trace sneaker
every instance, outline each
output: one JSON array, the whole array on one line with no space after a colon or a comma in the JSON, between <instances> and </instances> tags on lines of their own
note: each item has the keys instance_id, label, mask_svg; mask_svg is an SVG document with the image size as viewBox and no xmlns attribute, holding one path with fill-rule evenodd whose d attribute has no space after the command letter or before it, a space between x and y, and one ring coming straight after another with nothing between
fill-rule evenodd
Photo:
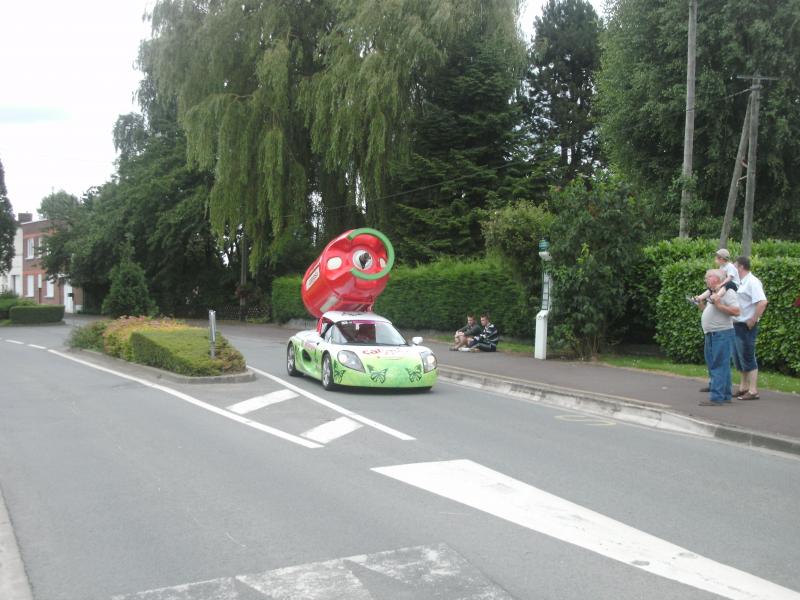
<instances>
[{"instance_id":1,"label":"sneaker","mask_svg":"<svg viewBox=\"0 0 800 600\"><path fill-rule=\"evenodd\" d=\"M700 388L698 391L702 393L706 393L710 392L710 387L706 386L707 387Z\"/></svg>"},{"instance_id":2,"label":"sneaker","mask_svg":"<svg viewBox=\"0 0 800 600\"><path fill-rule=\"evenodd\" d=\"M699 301L696 300L693 296L689 295L686 296L686 301L690 304L697 306L699 305Z\"/></svg>"},{"instance_id":3,"label":"sneaker","mask_svg":"<svg viewBox=\"0 0 800 600\"><path fill-rule=\"evenodd\" d=\"M466 347L462 347L458 349L458 351L465 352L470 352L471 350L471 349Z\"/></svg>"}]
</instances>

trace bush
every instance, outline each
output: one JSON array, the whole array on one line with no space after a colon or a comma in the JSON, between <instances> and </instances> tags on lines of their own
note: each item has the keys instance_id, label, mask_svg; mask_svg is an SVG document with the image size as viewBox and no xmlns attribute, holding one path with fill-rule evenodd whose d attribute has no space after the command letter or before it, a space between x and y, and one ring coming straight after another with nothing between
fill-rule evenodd
<instances>
[{"instance_id":1,"label":"bush","mask_svg":"<svg viewBox=\"0 0 800 600\"><path fill-rule=\"evenodd\" d=\"M158 310L148 291L144 270L127 256L111 270L111 287L102 304L102 314L116 317L124 315L154 315Z\"/></svg>"},{"instance_id":2,"label":"bush","mask_svg":"<svg viewBox=\"0 0 800 600\"><path fill-rule=\"evenodd\" d=\"M753 271L763 283L769 304L759 326L757 350L760 366L768 367L787 372L800 374L800 309L794 305L800 291L800 258L762 258L753 260ZM658 297L656 313L657 329L656 339L669 358L678 362L703 363L703 336L699 321L699 311L684 300L686 295L694 295L703 291L703 275L710 266L707 260L696 259L667 265L662 269L661 292Z\"/></svg>"},{"instance_id":3,"label":"bush","mask_svg":"<svg viewBox=\"0 0 800 600\"><path fill-rule=\"evenodd\" d=\"M301 293L302 275L279 277L273 280L271 301L272 305L272 320L279 323L283 323L293 318L309 319L313 318L307 310L302 302Z\"/></svg>"},{"instance_id":4,"label":"bush","mask_svg":"<svg viewBox=\"0 0 800 600\"><path fill-rule=\"evenodd\" d=\"M165 330L172 331L189 328L187 324L171 319L154 320L149 317L122 317L107 324L103 334L103 349L106 354L127 360L132 360L130 337L134 332L146 330Z\"/></svg>"},{"instance_id":5,"label":"bush","mask_svg":"<svg viewBox=\"0 0 800 600\"><path fill-rule=\"evenodd\" d=\"M9 316L12 324L34 324L59 322L63 320L65 307L62 305L16 305L9 308Z\"/></svg>"},{"instance_id":6,"label":"bush","mask_svg":"<svg viewBox=\"0 0 800 600\"><path fill-rule=\"evenodd\" d=\"M110 321L97 321L87 325L73 329L67 341L68 347L94 350L100 352L104 352L104 340L103 335Z\"/></svg>"},{"instance_id":7,"label":"bush","mask_svg":"<svg viewBox=\"0 0 800 600\"><path fill-rule=\"evenodd\" d=\"M375 311L391 320L399 328L451 331L462 325L467 313L488 312L503 336L532 338L534 306L538 304L538 298L528 299L521 283L515 279L512 269L497 259L488 259L462 262L451 259L445 259L431 264L417 267L394 267L388 286L375 304ZM287 276L273 280L273 320L284 322L292 318L312 318L303 305L300 294L301 277Z\"/></svg>"},{"instance_id":8,"label":"bush","mask_svg":"<svg viewBox=\"0 0 800 600\"><path fill-rule=\"evenodd\" d=\"M9 310L15 306L35 306L36 304L32 300L26 299L21 299L14 296L10 296L12 297L0 298L0 319L9 319L10 317Z\"/></svg>"},{"instance_id":9,"label":"bush","mask_svg":"<svg viewBox=\"0 0 800 600\"><path fill-rule=\"evenodd\" d=\"M551 199L551 207L557 217L551 228L551 252L553 259L554 284L552 316L556 335L571 346L575 353L583 357L595 355L617 325L615 334L620 336L627 321L621 318L627 314L628 302L624 284L627 273L633 271L645 237L643 205L631 196L626 186L611 178L600 178L591 183L591 187L578 179L561 191L556 192Z\"/></svg>"},{"instance_id":10,"label":"bush","mask_svg":"<svg viewBox=\"0 0 800 600\"><path fill-rule=\"evenodd\" d=\"M216 345L216 356L213 360L210 356L210 344L207 330L198 328L188 328L180 330L141 330L133 332L130 337L132 361L189 376L210 376L244 371L246 367L244 358L235 348L231 347L225 338L218 334Z\"/></svg>"}]
</instances>

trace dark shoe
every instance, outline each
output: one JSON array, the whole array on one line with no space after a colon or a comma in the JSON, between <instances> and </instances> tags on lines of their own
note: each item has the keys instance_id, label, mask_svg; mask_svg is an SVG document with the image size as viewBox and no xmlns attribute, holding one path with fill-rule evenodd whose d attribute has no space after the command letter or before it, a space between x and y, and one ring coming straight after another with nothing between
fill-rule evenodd
<instances>
[{"instance_id":1,"label":"dark shoe","mask_svg":"<svg viewBox=\"0 0 800 600\"><path fill-rule=\"evenodd\" d=\"M743 395L748 393L748 391L746 390L739 390L735 392L734 391L733 396L738 398L739 397Z\"/></svg>"},{"instance_id":2,"label":"dark shoe","mask_svg":"<svg viewBox=\"0 0 800 600\"><path fill-rule=\"evenodd\" d=\"M700 401L702 402L698 402L699 406L720 406L724 404L724 402L708 401Z\"/></svg>"},{"instance_id":3,"label":"dark shoe","mask_svg":"<svg viewBox=\"0 0 800 600\"><path fill-rule=\"evenodd\" d=\"M744 401L757 400L761 397L757 394L751 394L749 391L744 394L738 397L740 398L737 399Z\"/></svg>"},{"instance_id":4,"label":"dark shoe","mask_svg":"<svg viewBox=\"0 0 800 600\"><path fill-rule=\"evenodd\" d=\"M705 393L710 392L710 387L706 386L707 387L700 388L698 391L702 393Z\"/></svg>"}]
</instances>

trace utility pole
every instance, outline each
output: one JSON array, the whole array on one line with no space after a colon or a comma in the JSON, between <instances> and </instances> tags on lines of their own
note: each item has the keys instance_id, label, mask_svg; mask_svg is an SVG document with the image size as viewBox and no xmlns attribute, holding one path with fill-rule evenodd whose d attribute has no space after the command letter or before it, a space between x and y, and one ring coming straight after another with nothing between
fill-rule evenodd
<instances>
[{"instance_id":1,"label":"utility pole","mask_svg":"<svg viewBox=\"0 0 800 600\"><path fill-rule=\"evenodd\" d=\"M761 81L777 80L777 78L761 76L757 73L751 76L736 76L740 79L751 79L750 115L746 189L743 222L742 245L742 254L750 257L752 246L753 222L753 214L756 180L756 166L760 99Z\"/></svg>"},{"instance_id":2,"label":"utility pole","mask_svg":"<svg viewBox=\"0 0 800 600\"><path fill-rule=\"evenodd\" d=\"M749 136L749 127L751 111L751 103L749 97L748 102L733 171L722 229L719 241L718 248L726 248L738 196L740 178Z\"/></svg>"},{"instance_id":3,"label":"utility pole","mask_svg":"<svg viewBox=\"0 0 800 600\"><path fill-rule=\"evenodd\" d=\"M692 194L688 184L692 176L695 100L696 43L697 13L697 0L689 0L688 42L687 47L687 82L685 122L684 146L682 176L683 180L680 209L679 238L689 238L688 215Z\"/></svg>"}]
</instances>

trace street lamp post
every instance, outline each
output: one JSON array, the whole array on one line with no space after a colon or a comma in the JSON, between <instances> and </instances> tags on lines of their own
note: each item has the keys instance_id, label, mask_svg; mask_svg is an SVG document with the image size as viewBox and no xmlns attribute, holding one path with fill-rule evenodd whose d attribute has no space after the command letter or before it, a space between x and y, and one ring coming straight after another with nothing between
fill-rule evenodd
<instances>
[{"instance_id":1,"label":"street lamp post","mask_svg":"<svg viewBox=\"0 0 800 600\"><path fill-rule=\"evenodd\" d=\"M549 269L549 264L552 259L549 250L549 243L545 238L539 241L539 256L542 261L542 297L541 308L536 316L535 333L534 358L543 360L546 359L547 339L548 317L551 304L550 293L552 285L552 278Z\"/></svg>"}]
</instances>

